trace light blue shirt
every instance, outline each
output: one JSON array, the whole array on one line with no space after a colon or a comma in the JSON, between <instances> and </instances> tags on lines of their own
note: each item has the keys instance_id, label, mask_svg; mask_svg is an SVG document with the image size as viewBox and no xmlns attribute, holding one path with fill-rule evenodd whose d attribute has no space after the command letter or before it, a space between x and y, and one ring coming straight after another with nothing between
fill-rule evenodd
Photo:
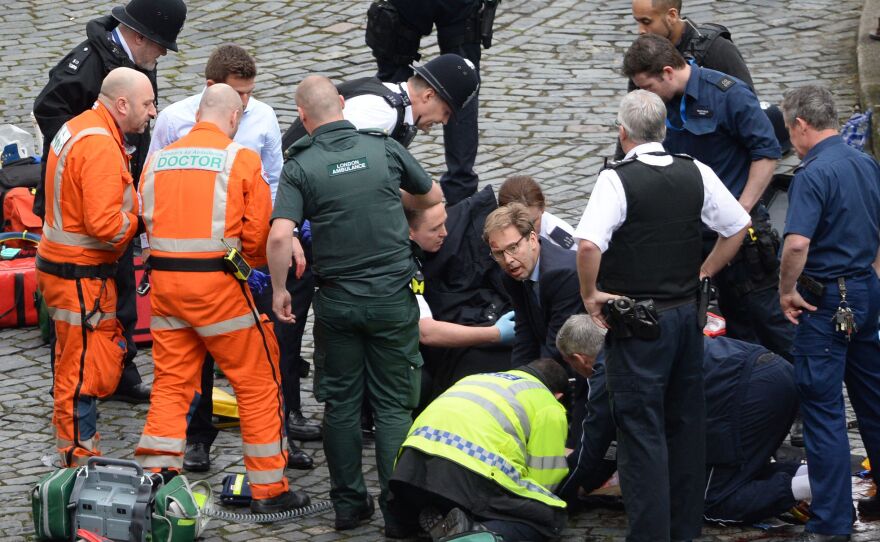
<instances>
[{"instance_id":1,"label":"light blue shirt","mask_svg":"<svg viewBox=\"0 0 880 542\"><path fill-rule=\"evenodd\" d=\"M238 130L234 138L236 142L260 154L265 175L270 186L272 199L274 203L279 179L283 164L280 129L275 112L270 106L251 97L242 117ZM157 119L152 134L148 157L154 152L176 141L188 133L195 123L195 117L203 92L172 104L162 110Z\"/></svg>"}]
</instances>

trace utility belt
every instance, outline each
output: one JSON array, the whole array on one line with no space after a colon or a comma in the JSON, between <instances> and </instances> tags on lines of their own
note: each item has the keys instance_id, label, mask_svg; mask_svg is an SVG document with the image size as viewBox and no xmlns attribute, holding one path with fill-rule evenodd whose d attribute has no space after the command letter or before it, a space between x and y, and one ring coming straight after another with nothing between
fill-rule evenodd
<instances>
[{"instance_id":1,"label":"utility belt","mask_svg":"<svg viewBox=\"0 0 880 542\"><path fill-rule=\"evenodd\" d=\"M252 270L250 266L236 249L231 248L225 256L213 258L182 258L158 256L151 255L146 264L150 270L187 272L215 272L220 271L231 274L240 281L246 281L250 275Z\"/></svg>"},{"instance_id":2,"label":"utility belt","mask_svg":"<svg viewBox=\"0 0 880 542\"><path fill-rule=\"evenodd\" d=\"M643 340L656 340L660 337L659 314L668 310L695 303L695 299L690 297L665 300L656 300L651 299L637 300L627 297L622 297L609 301L603 308L603 312L611 328L614 339L624 339L634 337Z\"/></svg>"},{"instance_id":3,"label":"utility belt","mask_svg":"<svg viewBox=\"0 0 880 542\"><path fill-rule=\"evenodd\" d=\"M47 260L37 255L35 261L36 268L42 272L66 279L70 280L85 279L100 279L105 280L115 277L118 267L116 263L92 265L83 265L68 263L58 263Z\"/></svg>"},{"instance_id":4,"label":"utility belt","mask_svg":"<svg viewBox=\"0 0 880 542\"><path fill-rule=\"evenodd\" d=\"M748 230L740 249L731 261L729 265L730 280L740 295L745 295L753 291L777 285L780 265L778 256L781 242L778 232L774 230L766 217L752 212L752 225Z\"/></svg>"}]
</instances>

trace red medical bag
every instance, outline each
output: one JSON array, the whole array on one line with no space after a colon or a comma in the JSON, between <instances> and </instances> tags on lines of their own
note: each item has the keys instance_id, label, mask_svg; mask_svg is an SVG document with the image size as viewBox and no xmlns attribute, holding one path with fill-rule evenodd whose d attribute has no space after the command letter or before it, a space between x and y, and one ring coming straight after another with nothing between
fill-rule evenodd
<instances>
[{"instance_id":1,"label":"red medical bag","mask_svg":"<svg viewBox=\"0 0 880 542\"><path fill-rule=\"evenodd\" d=\"M38 325L38 313L35 301L35 294L37 287L35 268L35 257L6 260L0 260L0 328L7 327L21 327Z\"/></svg>"},{"instance_id":2,"label":"red medical bag","mask_svg":"<svg viewBox=\"0 0 880 542\"><path fill-rule=\"evenodd\" d=\"M135 343L139 345L152 343L152 338L150 330L151 308L149 291L144 295L136 294L136 300L137 320L133 336ZM140 285L145 272L144 266L142 258L138 256L134 258L135 280L135 285Z\"/></svg>"}]
</instances>

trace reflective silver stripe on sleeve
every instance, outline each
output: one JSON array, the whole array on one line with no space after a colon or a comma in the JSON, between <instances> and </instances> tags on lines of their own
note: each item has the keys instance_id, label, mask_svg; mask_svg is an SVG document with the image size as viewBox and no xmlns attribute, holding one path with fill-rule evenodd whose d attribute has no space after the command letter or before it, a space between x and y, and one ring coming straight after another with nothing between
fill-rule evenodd
<instances>
[{"instance_id":1,"label":"reflective silver stripe on sleeve","mask_svg":"<svg viewBox=\"0 0 880 542\"><path fill-rule=\"evenodd\" d=\"M76 326L82 326L82 315L78 312L50 307L48 309L49 316L54 320L67 323ZM99 311L90 317L89 324L94 327L98 325L101 321L116 319L116 312L104 313Z\"/></svg>"},{"instance_id":2,"label":"reflective silver stripe on sleeve","mask_svg":"<svg viewBox=\"0 0 880 542\"><path fill-rule=\"evenodd\" d=\"M192 327L190 324L176 317L156 316L154 314L151 318L150 328L156 330L170 330L183 329Z\"/></svg>"},{"instance_id":3,"label":"reflective silver stripe on sleeve","mask_svg":"<svg viewBox=\"0 0 880 542\"><path fill-rule=\"evenodd\" d=\"M287 440L286 438L282 440L263 444L255 444L243 443L243 455L256 458L261 458L272 457L281 454L286 448Z\"/></svg>"},{"instance_id":4,"label":"reflective silver stripe on sleeve","mask_svg":"<svg viewBox=\"0 0 880 542\"><path fill-rule=\"evenodd\" d=\"M155 193L154 182L156 158L162 151L153 154L145 167L142 180L139 186L139 190L141 197L141 202L143 207L140 212L144 222L146 232L150 240L151 249L153 242L153 216L155 208Z\"/></svg>"},{"instance_id":5,"label":"reflective silver stripe on sleeve","mask_svg":"<svg viewBox=\"0 0 880 542\"><path fill-rule=\"evenodd\" d=\"M98 250L109 251L115 250L112 243L100 241L90 236L64 231L52 226L44 226L43 233L46 238L53 242L66 245Z\"/></svg>"},{"instance_id":6,"label":"reflective silver stripe on sleeve","mask_svg":"<svg viewBox=\"0 0 880 542\"><path fill-rule=\"evenodd\" d=\"M527 465L530 469L543 470L547 470L568 469L568 464L566 458L562 456L529 456L527 459Z\"/></svg>"},{"instance_id":7,"label":"reflective silver stripe on sleeve","mask_svg":"<svg viewBox=\"0 0 880 542\"><path fill-rule=\"evenodd\" d=\"M513 424L504 412L489 400L474 393L457 390L452 390L442 394L439 398L452 397L463 399L475 403L489 413L497 422L506 433L512 437L514 441L520 449L523 457L527 457L526 447L524 443Z\"/></svg>"},{"instance_id":8,"label":"reflective silver stripe on sleeve","mask_svg":"<svg viewBox=\"0 0 880 542\"><path fill-rule=\"evenodd\" d=\"M284 474L284 468L279 469L262 471L247 469L247 476L251 484L273 484L281 481Z\"/></svg>"},{"instance_id":9,"label":"reflective silver stripe on sleeve","mask_svg":"<svg viewBox=\"0 0 880 542\"><path fill-rule=\"evenodd\" d=\"M130 225L130 220L127 213L121 213L123 221L122 225L116 236L111 239L110 243L113 244L119 243L124 237L125 233L128 229Z\"/></svg>"}]
</instances>

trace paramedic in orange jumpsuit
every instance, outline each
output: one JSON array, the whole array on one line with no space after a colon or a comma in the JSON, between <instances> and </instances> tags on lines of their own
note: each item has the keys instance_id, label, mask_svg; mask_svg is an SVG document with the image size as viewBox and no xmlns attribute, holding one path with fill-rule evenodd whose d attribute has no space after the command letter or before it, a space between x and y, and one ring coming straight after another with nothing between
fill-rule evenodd
<instances>
[{"instance_id":1,"label":"paramedic in orange jumpsuit","mask_svg":"<svg viewBox=\"0 0 880 542\"><path fill-rule=\"evenodd\" d=\"M73 118L61 127L51 143L47 159L45 186L47 202L43 238L38 248L36 262L38 283L56 326L54 407L53 422L56 434L56 444L64 467L85 464L89 456L100 455L98 444L96 398L112 394L119 382L126 345L116 314L116 288L114 279L116 263L137 230L137 201L123 137L127 133L141 133L156 114L152 86L147 76L129 68L116 68L104 78L98 99L93 108Z\"/></svg>"},{"instance_id":2,"label":"paramedic in orange jumpsuit","mask_svg":"<svg viewBox=\"0 0 880 542\"><path fill-rule=\"evenodd\" d=\"M307 505L310 499L305 493L290 491L284 472L287 460L277 343L268 317L257 313L248 285L226 270L223 258L231 246L253 267L266 265L265 249L271 210L270 189L258 154L233 141L243 110L239 94L226 84L214 84L204 92L192 131L182 138L150 156L139 186L143 217L150 246L152 328L155 370L151 404L135 456L145 468L172 476L182 468L186 439L187 417L199 401L201 368L209 351L231 383L238 399L244 458L253 497L251 508L254 513L278 512Z\"/></svg>"}]
</instances>

